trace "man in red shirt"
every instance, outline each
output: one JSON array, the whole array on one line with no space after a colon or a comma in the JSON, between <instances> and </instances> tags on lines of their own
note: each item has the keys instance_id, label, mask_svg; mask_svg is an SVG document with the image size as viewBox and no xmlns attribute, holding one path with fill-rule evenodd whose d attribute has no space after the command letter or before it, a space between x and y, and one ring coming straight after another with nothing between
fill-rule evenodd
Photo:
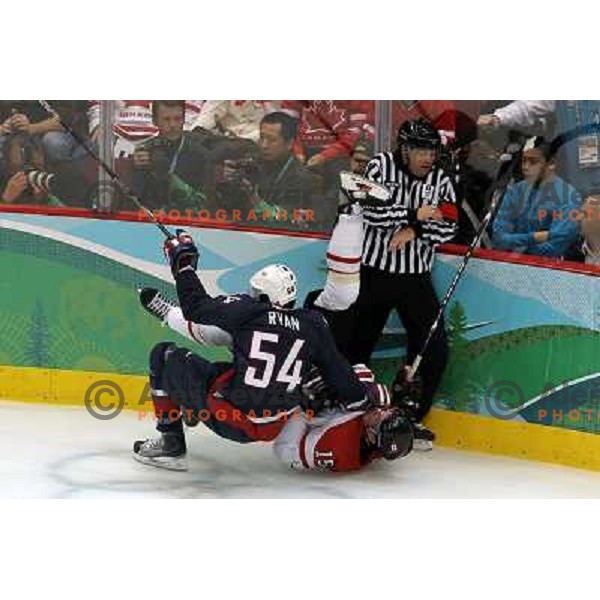
<instances>
[{"instance_id":1,"label":"man in red shirt","mask_svg":"<svg viewBox=\"0 0 600 600\"><path fill-rule=\"evenodd\" d=\"M371 100L282 100L281 109L298 120L298 131L293 148L294 155L312 171L323 178L323 190L321 203L318 212L320 216L319 223L322 229L327 229L332 225L336 215L339 172L348 168L350 155L360 137L370 138L373 130L375 102Z\"/></svg>"}]
</instances>

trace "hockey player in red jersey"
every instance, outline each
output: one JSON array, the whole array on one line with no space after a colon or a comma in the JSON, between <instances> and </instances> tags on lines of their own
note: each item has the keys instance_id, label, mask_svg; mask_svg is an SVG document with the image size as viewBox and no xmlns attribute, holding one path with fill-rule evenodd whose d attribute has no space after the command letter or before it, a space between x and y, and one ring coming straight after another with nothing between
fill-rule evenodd
<instances>
[{"instance_id":1,"label":"hockey player in red jersey","mask_svg":"<svg viewBox=\"0 0 600 600\"><path fill-rule=\"evenodd\" d=\"M340 407L320 408L328 405L331 397L321 379L318 375L303 386L306 397L306 412L302 412L297 419L289 420L273 444L274 452L278 459L291 468L302 470L321 470L338 472L355 471L378 459L394 460L408 455L412 449L414 434L410 421L400 409L390 407L388 388L382 387L383 392L376 405L367 410L349 411ZM364 365L355 365L354 369L361 382L374 382L374 374Z\"/></svg>"}]
</instances>

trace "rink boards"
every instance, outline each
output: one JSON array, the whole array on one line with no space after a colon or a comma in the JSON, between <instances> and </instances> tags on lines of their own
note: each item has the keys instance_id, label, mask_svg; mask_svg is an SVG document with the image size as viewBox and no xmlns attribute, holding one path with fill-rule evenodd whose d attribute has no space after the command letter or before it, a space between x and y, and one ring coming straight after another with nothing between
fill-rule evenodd
<instances>
[{"instance_id":1,"label":"rink boards","mask_svg":"<svg viewBox=\"0 0 600 600\"><path fill-rule=\"evenodd\" d=\"M600 360L599 280L596 271L572 265L519 259L499 253L482 252L470 265L445 315L451 349L450 361L430 418L441 444L585 467L600 470ZM3 293L0 297L0 398L31 402L82 405L89 389L88 397L106 388L106 381L116 384L112 393L104 391L103 404L117 403L130 410L148 411L145 371L148 352L153 344L166 338L183 344L183 339L162 327L139 307L136 287L153 286L174 297L171 277L160 251L162 236L154 226L145 223L43 215L3 214L0 219L0 238ZM322 286L325 277L325 239L255 232L191 227L200 246L202 275L211 293L232 293L245 289L248 276L265 263L285 261L297 272L301 294ZM404 334L399 322L392 317L374 360L381 377L389 380L403 352ZM461 259L459 248L449 247L438 259L433 277L439 294L444 293ZM209 359L226 359L226 351L194 348Z\"/></svg>"}]
</instances>

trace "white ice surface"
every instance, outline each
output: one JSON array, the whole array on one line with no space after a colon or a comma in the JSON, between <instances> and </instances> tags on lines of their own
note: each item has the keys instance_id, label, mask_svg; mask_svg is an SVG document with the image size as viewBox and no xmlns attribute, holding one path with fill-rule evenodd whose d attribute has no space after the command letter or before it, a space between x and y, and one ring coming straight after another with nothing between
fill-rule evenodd
<instances>
[{"instance_id":1,"label":"white ice surface","mask_svg":"<svg viewBox=\"0 0 600 600\"><path fill-rule=\"evenodd\" d=\"M393 462L381 461L358 473L339 475L323 473L296 473L278 463L267 444L242 445L221 440L201 425L187 434L190 468L188 472L171 472L139 464L131 458L132 441L154 434L154 422L140 419L136 413L126 411L110 421L97 421L83 408L70 408L1 402L0 407L0 498L369 498L600 498L600 473L520 460L439 448L429 453L414 453L406 459Z\"/></svg>"}]
</instances>

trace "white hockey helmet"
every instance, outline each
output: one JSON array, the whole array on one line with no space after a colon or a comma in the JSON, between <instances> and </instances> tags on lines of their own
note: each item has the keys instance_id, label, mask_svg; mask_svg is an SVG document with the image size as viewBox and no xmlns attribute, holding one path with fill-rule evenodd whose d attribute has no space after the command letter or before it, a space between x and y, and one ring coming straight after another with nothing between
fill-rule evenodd
<instances>
[{"instance_id":1,"label":"white hockey helmet","mask_svg":"<svg viewBox=\"0 0 600 600\"><path fill-rule=\"evenodd\" d=\"M265 267L256 272L250 279L250 295L257 298L264 294L273 305L283 307L296 300L297 294L297 280L295 274L290 268L283 264L273 264Z\"/></svg>"}]
</instances>

